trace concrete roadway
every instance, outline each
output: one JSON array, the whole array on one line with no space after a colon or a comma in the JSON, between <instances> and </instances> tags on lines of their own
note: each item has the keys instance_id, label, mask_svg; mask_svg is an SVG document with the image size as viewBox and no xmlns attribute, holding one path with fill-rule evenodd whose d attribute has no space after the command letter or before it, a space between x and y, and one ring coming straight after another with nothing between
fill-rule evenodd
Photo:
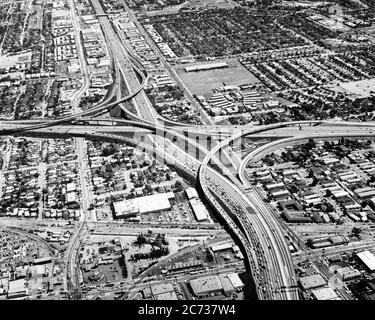
<instances>
[{"instance_id":1,"label":"concrete roadway","mask_svg":"<svg viewBox=\"0 0 375 320\"><path fill-rule=\"evenodd\" d=\"M285 240L282 232L278 227L276 222L264 206L262 199L257 199L257 195L251 192L248 196L252 199L253 204L258 204L255 212L258 211L263 218L263 222L259 222L264 226L270 225L272 229L272 233L268 230L270 238L274 238L272 242L273 245L277 244L278 248L275 248L276 252L275 253L278 260L277 264L283 268L285 267L286 274L282 276L283 286L281 286L286 288L290 287L294 287L296 283L293 266L288 248L285 243ZM202 164L199 179L203 189L205 184L206 174L206 166L209 161L219 149L224 148L229 145L230 142L240 138L244 134L260 133L260 132L265 131L263 127L259 129L246 130L233 136L214 148L206 157ZM285 123L271 126L268 126L269 129L281 127L286 127L285 130L290 130L289 123ZM221 166L222 171L229 177L231 177L231 175L227 168ZM312 127L318 137L322 131L320 127L317 132L316 127ZM363 129L359 129L357 136L366 135L363 131ZM267 247L267 239L263 239L263 248ZM354 127L350 127L351 135L355 131ZM242 195L243 200L243 190L237 191L237 193ZM286 259L287 263L281 263L282 259ZM305 135L308 139L312 133L310 133ZM345 129L343 134L350 130ZM365 130L372 132L371 128ZM235 197L235 192L230 195ZM235 185L235 179L231 178ZM206 193L207 198L211 196ZM319 124L319 121L315 121L316 124ZM298 128L297 132L302 131ZM304 124L309 122L300 122ZM229 184L228 182L226 187L227 189ZM295 122L290 124L298 124ZM295 128L291 130L295 132ZM286 283L291 280L291 283ZM258 227L263 227L259 225L258 225ZM257 235L259 236L259 231Z\"/></svg>"},{"instance_id":2,"label":"concrete roadway","mask_svg":"<svg viewBox=\"0 0 375 320\"><path fill-rule=\"evenodd\" d=\"M287 138L275 141L262 146L249 153L241 163L238 174L241 181L244 185L250 189L249 193L256 195L257 193L260 206L259 205L260 210L264 209L267 210L265 205L260 196L252 187L245 173L245 169L248 163L255 157L261 158L267 153L276 148L279 148L283 145L290 145L309 138L322 138L326 137L333 138L341 135L346 136L356 136L360 137L373 136L375 135L372 130L372 128L356 128L352 127L350 131L345 129L346 132L339 133L340 131L333 133L327 133L321 130L325 127L312 127L316 130L312 130L307 134L299 135L291 138ZM319 252L315 252L308 248L302 243L298 242L301 251L304 257L316 257L318 261L313 262L321 273L329 282L333 275L327 266L319 258ZM352 296L336 283L330 283L340 294L343 299L352 299ZM336 251L332 248L328 250L333 253ZM288 233L292 232L288 226ZM298 237L292 234L292 238ZM367 247L364 243L362 247ZM346 247L342 250L345 252ZM318 133L316 129L320 129ZM337 252L341 252L339 248ZM289 129L288 127L283 129ZM331 128L327 129L331 131ZM284 227L287 227L284 223ZM325 253L325 250L321 251Z\"/></svg>"},{"instance_id":3,"label":"concrete roadway","mask_svg":"<svg viewBox=\"0 0 375 320\"><path fill-rule=\"evenodd\" d=\"M89 74L84 53L83 48L81 41L81 30L80 25L76 11L74 1L72 0L67 1L69 4L72 20L74 27L76 46L78 52L78 56L80 63L81 69L83 76L83 83L81 88L74 94L73 99L73 107L76 113L78 108L80 98L90 86L90 81Z\"/></svg>"},{"instance_id":4,"label":"concrete roadway","mask_svg":"<svg viewBox=\"0 0 375 320\"><path fill-rule=\"evenodd\" d=\"M281 232L276 232L278 226L269 218L267 214L261 213L262 207L252 198L247 195L235 185L223 177L212 170L208 170L206 174L218 185L222 186L225 190L229 198L233 200L236 204L240 206L241 210L245 215L245 219L244 224L249 234L253 233L253 229L257 239L261 245L257 254L262 264L263 259L266 266L263 272L258 276L255 270L251 270L254 272L253 276L255 281L258 285L258 290L261 289L268 299L290 299L288 300L298 299L298 295L293 291L281 291L280 287L293 288L296 284L296 280L294 276L294 270L289 253L285 251L285 239ZM251 223L248 226L247 222ZM263 254L260 254L262 250ZM260 258L262 256L265 258Z\"/></svg>"}]
</instances>

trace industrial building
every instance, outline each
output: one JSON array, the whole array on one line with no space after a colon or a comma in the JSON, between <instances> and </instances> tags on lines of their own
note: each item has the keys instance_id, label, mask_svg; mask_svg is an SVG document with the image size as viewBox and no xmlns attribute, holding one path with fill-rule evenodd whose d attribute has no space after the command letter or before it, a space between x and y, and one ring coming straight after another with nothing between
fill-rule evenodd
<instances>
[{"instance_id":1,"label":"industrial building","mask_svg":"<svg viewBox=\"0 0 375 320\"><path fill-rule=\"evenodd\" d=\"M316 289L312 290L313 296L318 300L340 300L340 299L332 288L328 287L324 288Z\"/></svg>"},{"instance_id":2,"label":"industrial building","mask_svg":"<svg viewBox=\"0 0 375 320\"><path fill-rule=\"evenodd\" d=\"M170 200L172 197L171 193L159 193L161 194L156 194L133 199L125 200L113 203L114 213L116 218L124 218L136 216L138 214L142 214L167 210L171 210L171 205Z\"/></svg>"},{"instance_id":3,"label":"industrial building","mask_svg":"<svg viewBox=\"0 0 375 320\"><path fill-rule=\"evenodd\" d=\"M375 269L375 257L370 251L366 250L359 253L357 253L357 256L361 261L370 271L374 271Z\"/></svg>"},{"instance_id":4,"label":"industrial building","mask_svg":"<svg viewBox=\"0 0 375 320\"><path fill-rule=\"evenodd\" d=\"M174 288L172 284L170 283L161 283L163 284L159 284L151 286L151 292L155 299L158 300L177 300L177 297L175 291L174 293Z\"/></svg>"},{"instance_id":5,"label":"industrial building","mask_svg":"<svg viewBox=\"0 0 375 320\"><path fill-rule=\"evenodd\" d=\"M232 283L227 275L220 274L219 277L223 288L224 294L225 294L229 295L236 291L235 287L232 284Z\"/></svg>"},{"instance_id":6,"label":"industrial building","mask_svg":"<svg viewBox=\"0 0 375 320\"><path fill-rule=\"evenodd\" d=\"M327 283L326 282L323 277L319 274L315 274L310 276L302 277L300 278L300 282L302 289L306 290L323 286Z\"/></svg>"},{"instance_id":7,"label":"industrial building","mask_svg":"<svg viewBox=\"0 0 375 320\"><path fill-rule=\"evenodd\" d=\"M337 274L343 282L344 281L348 281L356 279L360 277L361 275L361 273L357 269L349 267L345 267L336 270Z\"/></svg>"},{"instance_id":8,"label":"industrial building","mask_svg":"<svg viewBox=\"0 0 375 320\"><path fill-rule=\"evenodd\" d=\"M193 211L195 217L198 222L205 221L208 219L208 213L206 208L203 204L199 199L191 199L189 202Z\"/></svg>"},{"instance_id":9,"label":"industrial building","mask_svg":"<svg viewBox=\"0 0 375 320\"><path fill-rule=\"evenodd\" d=\"M139 209L138 208L135 204L134 199L130 199L132 200L127 200L116 202L113 203L114 213L114 214L117 219L122 218L134 217L135 216L139 213Z\"/></svg>"},{"instance_id":10,"label":"industrial building","mask_svg":"<svg viewBox=\"0 0 375 320\"><path fill-rule=\"evenodd\" d=\"M185 68L185 72L203 71L208 70L223 68L225 68L229 67L228 63L224 62L218 62L216 63L204 64L193 66L189 66Z\"/></svg>"},{"instance_id":11,"label":"industrial building","mask_svg":"<svg viewBox=\"0 0 375 320\"><path fill-rule=\"evenodd\" d=\"M23 297L27 295L27 290L25 284L25 279L17 279L19 280L10 281L9 284L7 297L10 299L16 298Z\"/></svg>"},{"instance_id":12,"label":"industrial building","mask_svg":"<svg viewBox=\"0 0 375 320\"><path fill-rule=\"evenodd\" d=\"M227 275L232 284L235 289L240 289L244 287L244 284L237 273L232 273Z\"/></svg>"},{"instance_id":13,"label":"industrial building","mask_svg":"<svg viewBox=\"0 0 375 320\"><path fill-rule=\"evenodd\" d=\"M188 199L190 200L195 198L199 198L198 195L197 190L195 188L191 187L190 187L185 190L185 191Z\"/></svg>"},{"instance_id":14,"label":"industrial building","mask_svg":"<svg viewBox=\"0 0 375 320\"><path fill-rule=\"evenodd\" d=\"M229 242L226 242L224 243L212 246L211 248L213 252L223 251L224 250L232 249L233 245L233 244Z\"/></svg>"},{"instance_id":15,"label":"industrial building","mask_svg":"<svg viewBox=\"0 0 375 320\"><path fill-rule=\"evenodd\" d=\"M52 258L50 257L41 257L43 258L38 258L33 260L33 264L36 265L40 265L47 264L52 262Z\"/></svg>"},{"instance_id":16,"label":"industrial building","mask_svg":"<svg viewBox=\"0 0 375 320\"><path fill-rule=\"evenodd\" d=\"M211 293L216 293L222 290L222 285L218 276L214 275L216 276L208 276L196 279L190 281L190 285L194 294L198 296L203 296L207 295Z\"/></svg>"},{"instance_id":17,"label":"industrial building","mask_svg":"<svg viewBox=\"0 0 375 320\"><path fill-rule=\"evenodd\" d=\"M156 295L153 297L157 300L178 300L178 298L175 292L173 290L172 292L168 292L162 293L158 295Z\"/></svg>"}]
</instances>

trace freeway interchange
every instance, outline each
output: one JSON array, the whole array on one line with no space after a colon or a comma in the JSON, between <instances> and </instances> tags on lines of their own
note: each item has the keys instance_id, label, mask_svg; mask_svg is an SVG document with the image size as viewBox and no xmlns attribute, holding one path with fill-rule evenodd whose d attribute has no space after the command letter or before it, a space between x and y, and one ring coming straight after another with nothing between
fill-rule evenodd
<instances>
[{"instance_id":1,"label":"freeway interchange","mask_svg":"<svg viewBox=\"0 0 375 320\"><path fill-rule=\"evenodd\" d=\"M8 121L0 122L0 135L16 134L20 135L35 134L56 134L114 139L133 144L160 158L167 163L172 164L198 181L203 197L240 245L255 283L259 299L270 300L299 300L297 282L292 257L285 239L285 233L290 232L279 222L260 196L252 187L244 174L244 169L250 160L272 148L276 148L285 143L295 143L302 139L344 136L363 137L374 136L375 124L359 125L355 123L312 121L298 121L255 127L240 126L234 131L229 127L222 127L210 124L191 127L170 121L166 122L157 117L143 90L147 82L148 76L141 63L131 52L120 38L103 10L99 1L92 1L94 6L111 51L116 70L116 78L122 77L127 80L130 91L127 95L112 101L119 86L119 80L115 84L115 88L107 99L88 110L54 120L22 121ZM70 281L69 290L73 297L79 298L78 258L82 242L90 230L86 211L83 222L71 242L68 252L68 273ZM226 149L233 143L240 143L241 138L258 135L279 139L254 150L239 163ZM118 105L134 121L117 119L97 119L98 115ZM122 103L132 100L139 114L133 114L124 107ZM123 133L138 133L133 138L125 137ZM213 138L208 148L207 137L212 135ZM188 152L180 143L190 146ZM77 95L84 92L85 84ZM326 273L322 265L321 270Z\"/></svg>"}]
</instances>

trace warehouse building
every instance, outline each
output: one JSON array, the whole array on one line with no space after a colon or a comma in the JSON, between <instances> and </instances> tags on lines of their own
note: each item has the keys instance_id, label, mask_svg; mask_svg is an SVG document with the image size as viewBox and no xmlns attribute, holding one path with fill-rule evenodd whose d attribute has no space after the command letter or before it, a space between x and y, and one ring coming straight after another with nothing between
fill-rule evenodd
<instances>
[{"instance_id":1,"label":"warehouse building","mask_svg":"<svg viewBox=\"0 0 375 320\"><path fill-rule=\"evenodd\" d=\"M17 279L19 280L10 281L9 284L7 297L10 299L18 298L26 296L27 294L26 284L24 279Z\"/></svg>"},{"instance_id":2,"label":"warehouse building","mask_svg":"<svg viewBox=\"0 0 375 320\"><path fill-rule=\"evenodd\" d=\"M163 284L159 284L151 286L151 291L153 296L155 296L170 292L174 292L174 289L172 284L170 283L161 283Z\"/></svg>"},{"instance_id":3,"label":"warehouse building","mask_svg":"<svg viewBox=\"0 0 375 320\"><path fill-rule=\"evenodd\" d=\"M221 283L219 277L215 275L216 276L208 276L196 279L190 281L190 285L192 290L195 295L200 296L205 296L214 293L214 294L220 292L223 288Z\"/></svg>"},{"instance_id":4,"label":"warehouse building","mask_svg":"<svg viewBox=\"0 0 375 320\"><path fill-rule=\"evenodd\" d=\"M244 284L237 273L232 273L227 275L232 284L235 289L240 289L244 287Z\"/></svg>"},{"instance_id":5,"label":"warehouse building","mask_svg":"<svg viewBox=\"0 0 375 320\"><path fill-rule=\"evenodd\" d=\"M213 252L223 251L225 250L232 249L233 245L233 244L229 242L226 242L224 243L212 246L211 248Z\"/></svg>"},{"instance_id":6,"label":"warehouse building","mask_svg":"<svg viewBox=\"0 0 375 320\"><path fill-rule=\"evenodd\" d=\"M236 291L236 290L232 284L232 283L227 275L220 274L219 277L223 288L224 294L229 295L230 295Z\"/></svg>"},{"instance_id":7,"label":"warehouse building","mask_svg":"<svg viewBox=\"0 0 375 320\"><path fill-rule=\"evenodd\" d=\"M203 204L199 199L192 199L189 201L195 217L198 222L205 221L208 219L208 213L206 208Z\"/></svg>"},{"instance_id":8,"label":"warehouse building","mask_svg":"<svg viewBox=\"0 0 375 320\"><path fill-rule=\"evenodd\" d=\"M194 66L189 66L185 68L185 72L194 72L208 70L223 68L225 68L229 67L228 63L224 62L216 62L218 63L202 64Z\"/></svg>"},{"instance_id":9,"label":"warehouse building","mask_svg":"<svg viewBox=\"0 0 375 320\"><path fill-rule=\"evenodd\" d=\"M323 288L317 289L312 290L313 296L318 300L340 300L340 299L332 288L328 287L327 288Z\"/></svg>"},{"instance_id":10,"label":"warehouse building","mask_svg":"<svg viewBox=\"0 0 375 320\"><path fill-rule=\"evenodd\" d=\"M370 271L374 271L375 269L375 258L373 254L369 251L368 250L357 253L357 256L361 261Z\"/></svg>"},{"instance_id":11,"label":"warehouse building","mask_svg":"<svg viewBox=\"0 0 375 320\"><path fill-rule=\"evenodd\" d=\"M38 258L33 260L33 264L36 265L40 265L47 264L52 262L52 258L50 257L41 257L43 258Z\"/></svg>"},{"instance_id":12,"label":"warehouse building","mask_svg":"<svg viewBox=\"0 0 375 320\"><path fill-rule=\"evenodd\" d=\"M300 282L302 289L306 290L323 286L327 283L326 282L323 277L319 274L315 274L310 276L302 277L300 278Z\"/></svg>"},{"instance_id":13,"label":"warehouse building","mask_svg":"<svg viewBox=\"0 0 375 320\"><path fill-rule=\"evenodd\" d=\"M191 188L187 188L185 192L186 192L187 198L190 200L195 198L199 198L198 195L197 190L195 188L189 187Z\"/></svg>"},{"instance_id":14,"label":"warehouse building","mask_svg":"<svg viewBox=\"0 0 375 320\"><path fill-rule=\"evenodd\" d=\"M135 217L138 213L139 215L139 210L135 204L134 199L130 199L132 200L127 200L116 202L113 203L114 213L114 214L117 219L124 218Z\"/></svg>"},{"instance_id":15,"label":"warehouse building","mask_svg":"<svg viewBox=\"0 0 375 320\"><path fill-rule=\"evenodd\" d=\"M349 267L345 267L343 268L337 269L337 274L342 281L348 281L356 279L361 276L361 273L357 269Z\"/></svg>"},{"instance_id":16,"label":"warehouse building","mask_svg":"<svg viewBox=\"0 0 375 320\"><path fill-rule=\"evenodd\" d=\"M122 218L133 217L138 214L142 214L167 210L171 210L171 205L170 201L171 197L170 193L160 193L152 195L116 202L113 203L114 214L116 218Z\"/></svg>"},{"instance_id":17,"label":"warehouse building","mask_svg":"<svg viewBox=\"0 0 375 320\"><path fill-rule=\"evenodd\" d=\"M157 300L178 300L178 298L175 292L173 291L171 292L167 292L156 295L153 297Z\"/></svg>"}]
</instances>

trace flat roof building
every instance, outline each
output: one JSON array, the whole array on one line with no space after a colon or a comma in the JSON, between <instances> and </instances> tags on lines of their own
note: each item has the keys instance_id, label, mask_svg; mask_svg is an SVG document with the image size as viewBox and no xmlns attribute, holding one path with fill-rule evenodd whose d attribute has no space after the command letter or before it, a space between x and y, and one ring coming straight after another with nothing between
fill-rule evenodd
<instances>
[{"instance_id":1,"label":"flat roof building","mask_svg":"<svg viewBox=\"0 0 375 320\"><path fill-rule=\"evenodd\" d=\"M315 274L313 275L308 276L304 277L301 277L300 280L301 287L305 290L306 290L323 286L327 283L326 282L323 277L319 274Z\"/></svg>"},{"instance_id":2,"label":"flat roof building","mask_svg":"<svg viewBox=\"0 0 375 320\"><path fill-rule=\"evenodd\" d=\"M234 288L238 289L244 287L244 284L237 273L232 273L227 275L232 284Z\"/></svg>"},{"instance_id":3,"label":"flat roof building","mask_svg":"<svg viewBox=\"0 0 375 320\"><path fill-rule=\"evenodd\" d=\"M375 257L370 251L366 250L356 254L358 257L362 262L370 271L374 271L375 269Z\"/></svg>"},{"instance_id":4,"label":"flat roof building","mask_svg":"<svg viewBox=\"0 0 375 320\"><path fill-rule=\"evenodd\" d=\"M232 249L232 243L228 242L224 243L217 245L211 247L212 251L214 252L230 249Z\"/></svg>"},{"instance_id":5,"label":"flat roof building","mask_svg":"<svg viewBox=\"0 0 375 320\"><path fill-rule=\"evenodd\" d=\"M170 292L174 292L174 289L172 284L170 283L161 283L163 284L152 285L151 287L151 291L154 296Z\"/></svg>"},{"instance_id":6,"label":"flat roof building","mask_svg":"<svg viewBox=\"0 0 375 320\"><path fill-rule=\"evenodd\" d=\"M361 276L361 273L357 269L349 267L345 267L343 268L337 269L337 274L343 281L347 281L355 279Z\"/></svg>"},{"instance_id":7,"label":"flat roof building","mask_svg":"<svg viewBox=\"0 0 375 320\"><path fill-rule=\"evenodd\" d=\"M178 298L175 292L173 291L171 292L167 292L156 295L153 297L157 300L178 300Z\"/></svg>"},{"instance_id":8,"label":"flat roof building","mask_svg":"<svg viewBox=\"0 0 375 320\"><path fill-rule=\"evenodd\" d=\"M36 265L47 264L52 262L52 258L50 257L41 257L43 258L38 258L33 260L33 264Z\"/></svg>"},{"instance_id":9,"label":"flat roof building","mask_svg":"<svg viewBox=\"0 0 375 320\"><path fill-rule=\"evenodd\" d=\"M216 276L208 276L196 279L190 281L190 285L194 293L195 294L199 296L200 295L204 295L208 293L222 290L222 285L218 276L214 275Z\"/></svg>"},{"instance_id":10,"label":"flat roof building","mask_svg":"<svg viewBox=\"0 0 375 320\"><path fill-rule=\"evenodd\" d=\"M19 280L10 281L8 285L9 285L8 290L8 299L16 298L26 296L27 294L27 290L25 284L25 280L23 279L17 279Z\"/></svg>"},{"instance_id":11,"label":"flat roof building","mask_svg":"<svg viewBox=\"0 0 375 320\"><path fill-rule=\"evenodd\" d=\"M132 200L126 200L117 202L113 202L114 212L116 218L125 218L135 216L139 213L139 210L134 201L134 199L130 199Z\"/></svg>"},{"instance_id":12,"label":"flat roof building","mask_svg":"<svg viewBox=\"0 0 375 320\"><path fill-rule=\"evenodd\" d=\"M206 70L210 70L214 69L223 68L229 67L228 63L224 62L216 62L218 63L202 64L193 66L189 66L185 68L185 72L201 71Z\"/></svg>"},{"instance_id":13,"label":"flat roof building","mask_svg":"<svg viewBox=\"0 0 375 320\"><path fill-rule=\"evenodd\" d=\"M223 289L224 293L227 294L232 294L236 290L232 284L232 283L228 277L227 275L220 274L219 276Z\"/></svg>"},{"instance_id":14,"label":"flat roof building","mask_svg":"<svg viewBox=\"0 0 375 320\"><path fill-rule=\"evenodd\" d=\"M199 198L198 195L198 194L195 188L189 187L191 188L187 188L186 191L185 191L188 198L190 200L194 198Z\"/></svg>"},{"instance_id":15,"label":"flat roof building","mask_svg":"<svg viewBox=\"0 0 375 320\"><path fill-rule=\"evenodd\" d=\"M124 218L134 216L139 213L141 214L166 210L171 210L170 194L166 193L157 194L116 202L113 203L116 218Z\"/></svg>"},{"instance_id":16,"label":"flat roof building","mask_svg":"<svg viewBox=\"0 0 375 320\"><path fill-rule=\"evenodd\" d=\"M313 296L318 300L340 300L339 298L333 289L329 287L325 288L316 289L312 290Z\"/></svg>"},{"instance_id":17,"label":"flat roof building","mask_svg":"<svg viewBox=\"0 0 375 320\"><path fill-rule=\"evenodd\" d=\"M208 219L208 213L206 208L203 204L199 199L192 199L191 201L190 199L190 204L196 219L199 222L204 221Z\"/></svg>"},{"instance_id":18,"label":"flat roof building","mask_svg":"<svg viewBox=\"0 0 375 320\"><path fill-rule=\"evenodd\" d=\"M146 196L134 199L134 202L136 206L141 214L143 213L156 212L164 210L170 210L171 206L168 195L165 193L158 193L160 194L149 195L151 196Z\"/></svg>"}]
</instances>

